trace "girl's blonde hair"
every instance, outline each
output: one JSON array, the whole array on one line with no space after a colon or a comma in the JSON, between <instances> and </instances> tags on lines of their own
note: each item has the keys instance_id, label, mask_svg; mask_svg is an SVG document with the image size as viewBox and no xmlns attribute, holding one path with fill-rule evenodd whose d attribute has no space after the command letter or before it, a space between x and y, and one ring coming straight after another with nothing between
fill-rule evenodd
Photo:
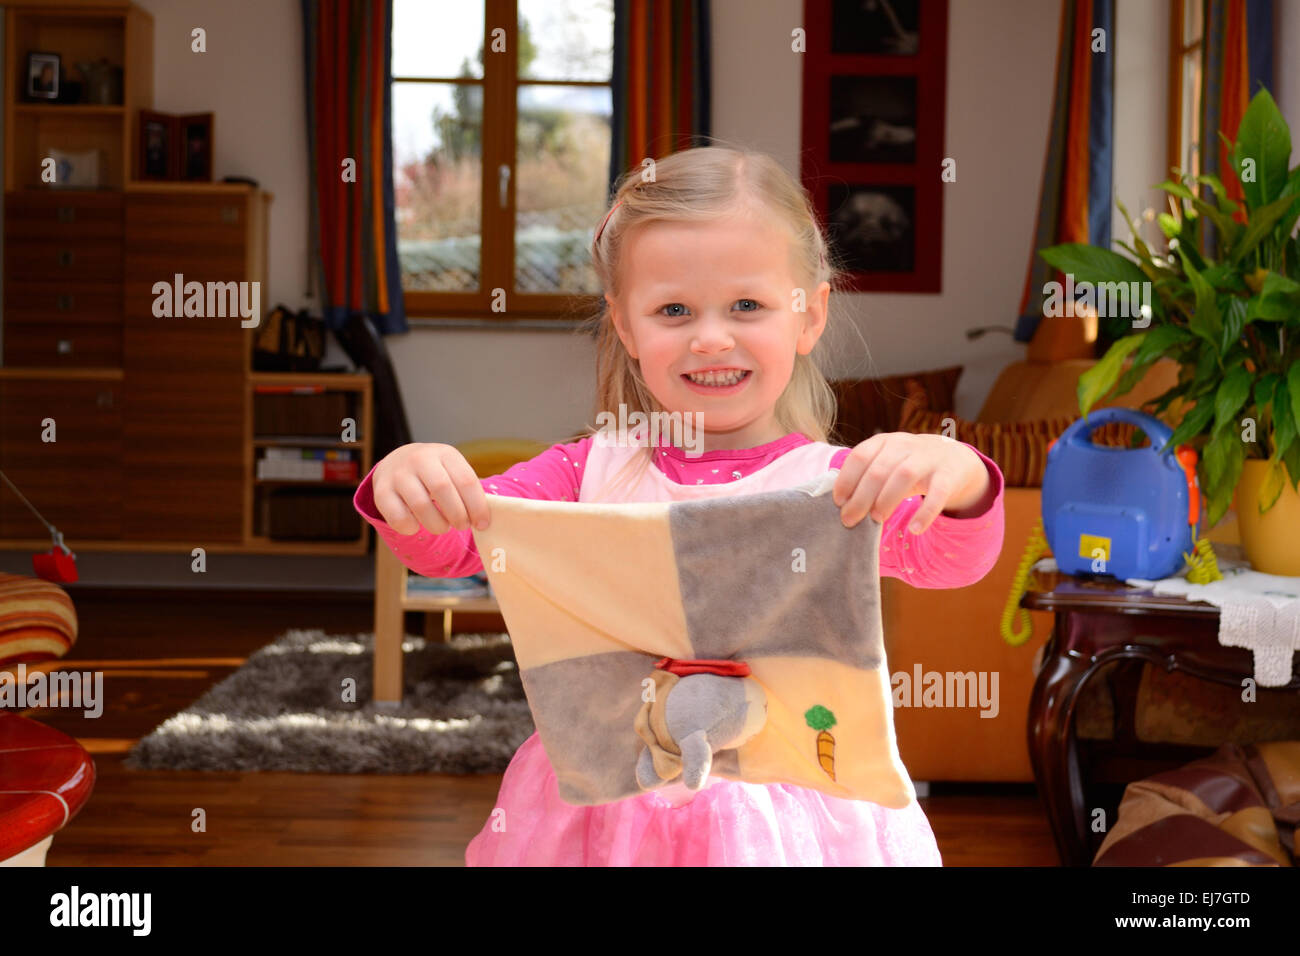
<instances>
[{"instance_id":1,"label":"girl's blonde hair","mask_svg":"<svg viewBox=\"0 0 1300 956\"><path fill-rule=\"evenodd\" d=\"M601 287L613 299L619 296L624 273L620 267L623 246L634 229L653 223L709 222L731 215L752 216L776 225L789 237L792 274L807 281L808 299L823 280L837 291L840 277L808 194L780 163L762 152L731 146L704 146L685 149L627 171L618 179L610 208L614 210L598 233L592 251L593 266ZM603 296L596 311L581 326L597 340L597 391L594 413L608 412L619 420L619 406L648 416L664 410L647 387L636 361L631 358L616 332ZM815 441L827 441L836 416L836 397L816 361L831 325L828 311L827 327L811 355L796 355L791 377L773 411L784 433L798 432ZM640 475L650 463L654 449L647 444L645 452L634 457L638 467L624 476ZM584 431L591 436L601 429L591 424Z\"/></svg>"}]
</instances>

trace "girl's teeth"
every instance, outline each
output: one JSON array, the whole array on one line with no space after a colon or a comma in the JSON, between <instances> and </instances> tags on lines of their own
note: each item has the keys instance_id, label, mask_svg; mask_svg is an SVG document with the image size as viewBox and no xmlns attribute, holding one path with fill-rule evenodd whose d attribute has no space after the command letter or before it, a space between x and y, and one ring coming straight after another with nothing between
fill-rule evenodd
<instances>
[{"instance_id":1,"label":"girl's teeth","mask_svg":"<svg viewBox=\"0 0 1300 956\"><path fill-rule=\"evenodd\" d=\"M729 386L738 383L746 373L742 372L714 373L709 372L696 374L688 374L688 378L698 384L721 386Z\"/></svg>"}]
</instances>

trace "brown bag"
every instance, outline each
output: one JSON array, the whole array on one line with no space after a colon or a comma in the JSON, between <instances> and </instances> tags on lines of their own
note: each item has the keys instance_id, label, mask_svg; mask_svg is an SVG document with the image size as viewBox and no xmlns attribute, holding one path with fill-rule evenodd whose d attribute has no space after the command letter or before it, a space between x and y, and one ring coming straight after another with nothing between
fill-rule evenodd
<instances>
[{"instance_id":1,"label":"brown bag","mask_svg":"<svg viewBox=\"0 0 1300 956\"><path fill-rule=\"evenodd\" d=\"M310 316L305 309L295 313L282 305L278 305L263 320L255 333L253 367L254 371L315 371L319 369L325 352L325 327L323 319Z\"/></svg>"},{"instance_id":2,"label":"brown bag","mask_svg":"<svg viewBox=\"0 0 1300 956\"><path fill-rule=\"evenodd\" d=\"M1093 866L1294 866L1296 861L1296 827L1300 820L1300 741L1273 741L1245 745L1227 744L1208 757L1129 785L1120 804L1118 818L1096 854Z\"/></svg>"}]
</instances>

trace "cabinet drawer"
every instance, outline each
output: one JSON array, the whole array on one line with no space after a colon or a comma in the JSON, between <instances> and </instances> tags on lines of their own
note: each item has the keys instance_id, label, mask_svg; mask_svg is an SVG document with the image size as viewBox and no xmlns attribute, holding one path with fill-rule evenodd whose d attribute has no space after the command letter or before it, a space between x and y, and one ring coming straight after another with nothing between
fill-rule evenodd
<instances>
[{"instance_id":1,"label":"cabinet drawer","mask_svg":"<svg viewBox=\"0 0 1300 956\"><path fill-rule=\"evenodd\" d=\"M247 239L250 199L246 196L204 196L188 195L181 201L165 195L151 194L134 194L128 197L124 213L125 233L134 248L162 247L174 248L178 240L194 243L199 248L211 245L241 247Z\"/></svg>"},{"instance_id":2,"label":"cabinet drawer","mask_svg":"<svg viewBox=\"0 0 1300 956\"><path fill-rule=\"evenodd\" d=\"M51 191L16 191L5 196L5 236L7 245L33 239L73 240L91 238L105 238L120 239L123 233L123 214L122 193L113 191L93 192Z\"/></svg>"},{"instance_id":3,"label":"cabinet drawer","mask_svg":"<svg viewBox=\"0 0 1300 956\"><path fill-rule=\"evenodd\" d=\"M9 321L24 322L55 320L78 322L93 322L121 325L123 313L123 287L121 282L87 282L56 284L48 282L21 281L12 278L6 283L4 296L5 314Z\"/></svg>"},{"instance_id":4,"label":"cabinet drawer","mask_svg":"<svg viewBox=\"0 0 1300 956\"><path fill-rule=\"evenodd\" d=\"M113 325L55 320L16 320L11 314L4 326L4 360L6 365L28 367L121 367L123 335L122 324Z\"/></svg>"},{"instance_id":5,"label":"cabinet drawer","mask_svg":"<svg viewBox=\"0 0 1300 956\"><path fill-rule=\"evenodd\" d=\"M65 282L104 281L120 281L122 273L122 245L121 241L76 239L64 242L38 241L7 243L5 251L6 263L6 274L9 279L44 279Z\"/></svg>"}]
</instances>

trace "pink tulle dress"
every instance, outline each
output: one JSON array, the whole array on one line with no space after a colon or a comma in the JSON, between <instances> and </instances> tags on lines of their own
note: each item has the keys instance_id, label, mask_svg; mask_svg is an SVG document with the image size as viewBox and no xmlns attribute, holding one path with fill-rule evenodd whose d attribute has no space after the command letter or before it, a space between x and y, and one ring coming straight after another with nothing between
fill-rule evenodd
<instances>
[{"instance_id":1,"label":"pink tulle dress","mask_svg":"<svg viewBox=\"0 0 1300 956\"><path fill-rule=\"evenodd\" d=\"M523 743L506 769L494 811L465 850L468 866L734 866L739 865L942 866L933 832L919 802L897 810L790 785L757 785L713 777L694 795L679 782L641 795L598 806L574 806L560 799L554 771L537 732ZM795 433L753 449L712 451L696 457L670 445L654 450L654 465L610 498L611 481L634 449L605 446L591 439L554 446L536 458L481 482L487 492L560 500L672 501L791 487L839 466L849 451ZM982 455L997 494L986 513L962 519L941 515L918 537L905 529L922 498L910 497L891 514L882 528L880 571L920 587L960 587L981 579L997 559L1003 532L1003 482L996 464ZM400 536L376 513L368 475L354 498L357 509L409 568L426 575L462 576L483 570L469 531Z\"/></svg>"}]
</instances>

